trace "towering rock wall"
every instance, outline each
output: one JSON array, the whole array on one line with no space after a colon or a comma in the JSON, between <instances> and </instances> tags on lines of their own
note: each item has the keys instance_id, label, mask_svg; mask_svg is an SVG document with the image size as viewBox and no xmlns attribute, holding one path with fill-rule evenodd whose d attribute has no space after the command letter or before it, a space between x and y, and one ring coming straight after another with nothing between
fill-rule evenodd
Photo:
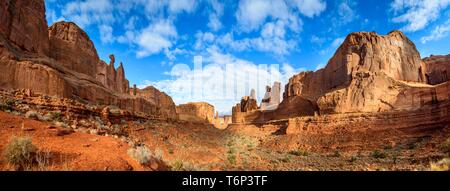
<instances>
[{"instance_id":1,"label":"towering rock wall","mask_svg":"<svg viewBox=\"0 0 450 191\"><path fill-rule=\"evenodd\" d=\"M293 98L298 96L317 103L321 113L360 112L374 112L394 109L397 96L401 92L412 83L426 83L426 79L425 75L426 69L415 46L404 34L399 31L394 31L385 36L380 36L373 32L360 32L350 34L339 48L335 54L330 60L325 68L315 72L303 72L291 78L286 86L284 94L284 100L288 101Z\"/></svg>"},{"instance_id":2,"label":"towering rock wall","mask_svg":"<svg viewBox=\"0 0 450 191\"><path fill-rule=\"evenodd\" d=\"M188 121L203 122L214 124L216 119L214 106L208 103L204 102L193 102L191 103L181 104L175 107L180 119Z\"/></svg>"},{"instance_id":3,"label":"towering rock wall","mask_svg":"<svg viewBox=\"0 0 450 191\"><path fill-rule=\"evenodd\" d=\"M47 22L45 18L45 6L44 1L40 0L2 0L0 3L0 33L3 38L8 41L10 45L22 50L26 53L34 53L44 55L48 55L49 51L49 43L47 29Z\"/></svg>"},{"instance_id":4,"label":"towering rock wall","mask_svg":"<svg viewBox=\"0 0 450 191\"><path fill-rule=\"evenodd\" d=\"M51 51L49 56L54 59L65 67L71 70L88 75L95 78L97 70L97 65L100 61L99 57L93 43L89 38L87 34L82 30L74 23L70 22L57 22L48 28L48 34L50 42L50 47Z\"/></svg>"},{"instance_id":5,"label":"towering rock wall","mask_svg":"<svg viewBox=\"0 0 450 191\"><path fill-rule=\"evenodd\" d=\"M163 113L177 117L176 110L176 106L171 97L155 88L151 86L149 86L143 89L139 89L135 87L132 91L131 89L130 92L135 92L136 94L134 96L143 98L149 102L158 106Z\"/></svg>"},{"instance_id":6,"label":"towering rock wall","mask_svg":"<svg viewBox=\"0 0 450 191\"><path fill-rule=\"evenodd\" d=\"M99 59L93 44L84 32L73 23L59 22L48 28L45 18L45 8L43 0L8 0L0 2L0 70L2 74L0 78L0 89L29 89L37 93L74 99L79 99L99 104L112 105L134 112L141 112L159 118L177 118L174 104L170 97L159 100L153 100L139 96L133 96L129 94L128 81L125 77L125 72L122 65L115 71L113 56L109 65ZM156 97L163 97L168 96L158 91L152 91ZM99 70L103 65L105 70Z\"/></svg>"},{"instance_id":7,"label":"towering rock wall","mask_svg":"<svg viewBox=\"0 0 450 191\"><path fill-rule=\"evenodd\" d=\"M129 93L129 82L125 77L125 73L122 62L116 71L115 66L115 59L114 55L110 55L110 63L109 65L100 60L94 45L85 32L74 23L61 21L54 24L48 29L48 34L50 42L50 57L54 59L59 63L70 70L85 74L97 80L108 89L118 93Z\"/></svg>"},{"instance_id":8,"label":"towering rock wall","mask_svg":"<svg viewBox=\"0 0 450 191\"><path fill-rule=\"evenodd\" d=\"M450 81L450 55L442 56L433 56L432 54L432 56L425 58L424 61L426 64L426 73L427 79L429 84L434 85L442 83L448 81Z\"/></svg>"}]
</instances>

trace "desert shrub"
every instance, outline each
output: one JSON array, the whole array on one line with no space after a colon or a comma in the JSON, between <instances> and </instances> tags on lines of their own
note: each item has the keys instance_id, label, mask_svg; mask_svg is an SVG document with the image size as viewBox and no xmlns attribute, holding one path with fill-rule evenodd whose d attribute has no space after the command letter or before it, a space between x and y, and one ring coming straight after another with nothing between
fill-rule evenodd
<instances>
[{"instance_id":1,"label":"desert shrub","mask_svg":"<svg viewBox=\"0 0 450 191\"><path fill-rule=\"evenodd\" d=\"M358 159L358 157L356 156L351 156L349 160L348 161L348 162L353 163L357 161Z\"/></svg>"},{"instance_id":2,"label":"desert shrub","mask_svg":"<svg viewBox=\"0 0 450 191\"><path fill-rule=\"evenodd\" d=\"M206 170L206 169L199 167L199 166L189 162L184 161L180 159L178 159L170 165L172 171L202 171Z\"/></svg>"},{"instance_id":3,"label":"desert shrub","mask_svg":"<svg viewBox=\"0 0 450 191\"><path fill-rule=\"evenodd\" d=\"M4 104L0 104L0 110L5 111L12 111L14 110L14 106L15 102L14 100L9 99L7 100L6 100Z\"/></svg>"},{"instance_id":4,"label":"desert shrub","mask_svg":"<svg viewBox=\"0 0 450 191\"><path fill-rule=\"evenodd\" d=\"M139 163L143 165L148 163L150 161L151 157L151 153L149 149L145 146L139 146L135 148L130 148L128 151L128 155L132 157L138 161Z\"/></svg>"},{"instance_id":5,"label":"desert shrub","mask_svg":"<svg viewBox=\"0 0 450 191\"><path fill-rule=\"evenodd\" d=\"M32 165L33 163L35 158L34 158L37 150L36 146L33 145L30 137L13 137L9 143L6 147L3 154L5 159L8 163L17 167L19 167L19 169L23 169L28 167Z\"/></svg>"},{"instance_id":6,"label":"desert shrub","mask_svg":"<svg viewBox=\"0 0 450 191\"><path fill-rule=\"evenodd\" d=\"M335 150L332 156L333 157L340 157L341 155L342 154L338 151L340 150Z\"/></svg>"},{"instance_id":7,"label":"desert shrub","mask_svg":"<svg viewBox=\"0 0 450 191\"><path fill-rule=\"evenodd\" d=\"M37 112L35 111L28 111L27 113L26 111L25 117L31 119L40 120L44 118Z\"/></svg>"},{"instance_id":8,"label":"desert shrub","mask_svg":"<svg viewBox=\"0 0 450 191\"><path fill-rule=\"evenodd\" d=\"M43 171L47 171L49 166L51 166L50 161L50 160L52 156L52 152L51 154L50 150L41 150L36 153L36 159L38 170Z\"/></svg>"},{"instance_id":9,"label":"desert shrub","mask_svg":"<svg viewBox=\"0 0 450 191\"><path fill-rule=\"evenodd\" d=\"M227 158L230 164L235 165L237 162L236 155L234 154L228 154Z\"/></svg>"},{"instance_id":10,"label":"desert shrub","mask_svg":"<svg viewBox=\"0 0 450 191\"><path fill-rule=\"evenodd\" d=\"M387 154L378 150L376 150L372 152L371 156L374 158L380 159L382 158L386 158L387 156L385 155Z\"/></svg>"},{"instance_id":11,"label":"desert shrub","mask_svg":"<svg viewBox=\"0 0 450 191\"><path fill-rule=\"evenodd\" d=\"M120 135L125 135L127 134L124 127L116 124L112 126L112 132L110 132L114 135L117 135L122 136Z\"/></svg>"},{"instance_id":12,"label":"desert shrub","mask_svg":"<svg viewBox=\"0 0 450 191\"><path fill-rule=\"evenodd\" d=\"M183 161L179 159L177 159L171 166L171 170L174 171L182 171L183 169Z\"/></svg>"},{"instance_id":13,"label":"desert shrub","mask_svg":"<svg viewBox=\"0 0 450 191\"><path fill-rule=\"evenodd\" d=\"M448 171L450 170L449 166L450 168L450 160L449 158L445 158L441 160L436 163L431 163L430 165L430 169L433 171Z\"/></svg>"},{"instance_id":14,"label":"desert shrub","mask_svg":"<svg viewBox=\"0 0 450 191\"><path fill-rule=\"evenodd\" d=\"M442 146L442 148L443 152L447 153L447 154L450 158L450 138L446 140Z\"/></svg>"},{"instance_id":15,"label":"desert shrub","mask_svg":"<svg viewBox=\"0 0 450 191\"><path fill-rule=\"evenodd\" d=\"M161 150L157 150L154 152L152 152L144 145L140 146L138 146L134 148L130 148L128 151L128 155L132 157L137 160L140 164L144 165L149 163L152 159L161 160L162 160L162 152Z\"/></svg>"},{"instance_id":16,"label":"desert shrub","mask_svg":"<svg viewBox=\"0 0 450 191\"><path fill-rule=\"evenodd\" d=\"M296 156L307 156L310 154L306 151L300 150L292 150L294 151L289 151L288 154Z\"/></svg>"}]
</instances>

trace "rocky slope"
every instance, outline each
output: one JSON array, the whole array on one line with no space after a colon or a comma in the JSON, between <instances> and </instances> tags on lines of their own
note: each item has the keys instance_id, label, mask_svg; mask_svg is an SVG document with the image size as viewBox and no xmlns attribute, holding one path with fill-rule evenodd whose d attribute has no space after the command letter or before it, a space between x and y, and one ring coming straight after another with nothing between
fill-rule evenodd
<instances>
[{"instance_id":1,"label":"rocky slope","mask_svg":"<svg viewBox=\"0 0 450 191\"><path fill-rule=\"evenodd\" d=\"M0 76L0 87L4 89L29 89L35 92L61 97L81 100L106 105L115 105L134 112L142 112L165 118L177 118L174 103L170 100L160 103L151 102L142 97L130 95L129 85L122 63L116 71L114 66L115 60L114 56L110 56L111 61L109 65L99 59L93 44L85 33L73 23L59 22L47 29L47 24L45 18L45 8L43 0L11 0L0 3L1 26L0 33L0 69L5 74ZM165 97L168 96L156 90L154 97Z\"/></svg>"}]
</instances>

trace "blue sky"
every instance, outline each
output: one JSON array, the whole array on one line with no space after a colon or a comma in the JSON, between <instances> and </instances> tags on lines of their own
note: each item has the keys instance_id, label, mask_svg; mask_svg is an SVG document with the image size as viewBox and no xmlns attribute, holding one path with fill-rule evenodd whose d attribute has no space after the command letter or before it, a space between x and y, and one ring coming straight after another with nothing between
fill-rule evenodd
<instances>
[{"instance_id":1,"label":"blue sky","mask_svg":"<svg viewBox=\"0 0 450 191\"><path fill-rule=\"evenodd\" d=\"M49 25L60 20L73 21L86 31L94 43L101 58L108 62L108 54L115 54L117 61L123 61L127 77L131 83L140 86L153 85L172 96L177 104L193 101L206 101L212 103L221 114L228 114L234 104L252 88L256 88L258 99L264 95L264 87L274 81L281 81L284 85L292 75L304 70L315 70L325 65L340 44L349 33L359 31L374 31L383 35L395 29L402 30L416 45L422 57L450 53L450 0L336 0L332 1L318 0L127 0L46 0L46 14ZM200 73L194 69L194 60L196 56L202 56L203 66ZM258 80L241 74L258 74ZM223 73L232 73L236 76L232 80ZM194 83L196 77L201 76L199 84Z\"/></svg>"}]
</instances>

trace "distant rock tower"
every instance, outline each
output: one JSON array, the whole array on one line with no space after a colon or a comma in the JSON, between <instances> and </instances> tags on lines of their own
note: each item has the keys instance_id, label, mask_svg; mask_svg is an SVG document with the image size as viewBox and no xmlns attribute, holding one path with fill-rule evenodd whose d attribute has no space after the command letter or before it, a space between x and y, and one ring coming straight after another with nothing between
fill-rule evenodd
<instances>
[{"instance_id":1,"label":"distant rock tower","mask_svg":"<svg viewBox=\"0 0 450 191\"><path fill-rule=\"evenodd\" d=\"M280 103L280 97L281 87L281 83L279 82L274 82L274 84L271 88L270 86L266 86L266 92L261 102L260 109L263 110L273 110L277 108Z\"/></svg>"},{"instance_id":2,"label":"distant rock tower","mask_svg":"<svg viewBox=\"0 0 450 191\"><path fill-rule=\"evenodd\" d=\"M253 88L250 93L250 99L254 99L254 100L258 99L256 97L256 92Z\"/></svg>"}]
</instances>

